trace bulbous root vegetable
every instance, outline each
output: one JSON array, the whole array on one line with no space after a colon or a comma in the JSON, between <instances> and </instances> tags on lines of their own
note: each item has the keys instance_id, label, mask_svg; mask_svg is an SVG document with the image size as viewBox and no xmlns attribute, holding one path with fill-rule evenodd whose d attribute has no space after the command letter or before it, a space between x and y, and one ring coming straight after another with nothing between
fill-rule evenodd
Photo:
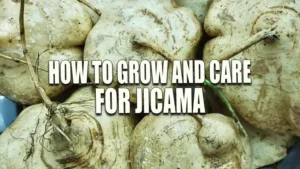
<instances>
[{"instance_id":1,"label":"bulbous root vegetable","mask_svg":"<svg viewBox=\"0 0 300 169\"><path fill-rule=\"evenodd\" d=\"M25 1L21 0L20 15L19 24L20 22L20 34L23 51L30 74L38 92L43 100L44 104L35 105L25 109L12 125L0 136L1 152L0 164L2 168L97 168L128 168L129 164L127 159L130 135L134 125L132 118L129 116L119 116L111 117L103 115L100 118L95 115L95 102L94 93L91 88L85 88L75 92L69 100L62 104L53 103L47 95L34 71L28 54L24 24L24 15Z\"/></svg>"},{"instance_id":2,"label":"bulbous root vegetable","mask_svg":"<svg viewBox=\"0 0 300 169\"><path fill-rule=\"evenodd\" d=\"M216 38L206 44L204 52L204 59L207 64L212 60L221 60L224 52L231 46L236 46L241 49L240 52L230 52L232 57L226 57L237 60L250 59L252 67L252 84L236 86L230 85L223 85L222 90L229 101L240 115L247 121L257 127L262 129L269 130L281 133L289 133L295 135L300 136L300 118L299 111L300 98L299 96L300 76L298 76L300 59L299 60L300 50L295 46L299 46L300 30L300 19L299 17L300 5L298 1L285 1L281 0L269 1L244 1L222 0L213 2L207 15L205 23L205 29L207 33ZM275 30L277 35L266 38L243 49L239 47L250 41L251 38L263 30L269 30Z\"/></svg>"},{"instance_id":3,"label":"bulbous root vegetable","mask_svg":"<svg viewBox=\"0 0 300 169\"><path fill-rule=\"evenodd\" d=\"M257 33L251 37L246 41L244 43L237 46L233 46L229 48L229 50L222 53L219 56L216 60L221 61L229 59L246 49L257 43L261 41L269 38L278 39L278 38L275 31L273 29L275 28L268 30L263 30ZM219 86L215 85L214 85L207 79L205 79L205 85L209 86L217 95L226 106L229 110L230 114L238 125L241 132L244 136L248 136L242 125L240 122L239 118L236 113L232 106L224 94ZM209 70L209 64L206 64L206 70Z\"/></svg>"},{"instance_id":4,"label":"bulbous root vegetable","mask_svg":"<svg viewBox=\"0 0 300 169\"><path fill-rule=\"evenodd\" d=\"M55 130L49 121L47 114L48 110L43 104L34 105L25 109L16 120L0 137L0 164L1 168L8 169L13 168L17 169L30 168L38 168L40 169L49 168L114 168L119 169L130 168L128 157L130 137L134 127L133 117L129 116L108 116L105 112L100 116L96 116L94 108L95 108L94 90L90 87L86 87L78 90L65 102L61 104L65 109L64 117L70 125L64 129L64 133L69 137L73 144L73 148L69 143L60 133Z\"/></svg>"},{"instance_id":5,"label":"bulbous root vegetable","mask_svg":"<svg viewBox=\"0 0 300 169\"><path fill-rule=\"evenodd\" d=\"M184 8L175 8L177 5L172 1L165 1L161 4L155 0L151 1L137 0L129 3L121 1L117 1L111 4L111 8L103 9L102 15L97 25L93 28L86 41L84 59L89 61L96 60L111 60L115 68L119 60L135 60L140 61L144 59L151 60L168 60L171 65L175 60L193 59L195 54L197 45L201 37L201 26L191 11ZM129 88L131 94L130 101L136 104L136 88L145 86L134 85L132 86L122 86ZM114 71L114 82L109 86L100 83L99 87L103 88L110 87L120 87L117 81L116 71ZM214 86L207 80L206 84L214 88L226 105L230 105L218 88ZM240 123L233 109L231 108L232 115L245 137L246 133ZM78 0L93 9L100 15L100 11L94 8L92 4L84 0ZM91 65L89 77L93 80L95 76ZM166 86L159 86L162 88L171 87L170 78ZM254 40L261 38L261 32ZM125 19L120 20L120 12ZM169 68L169 77L171 77L171 68ZM272 31L270 34L262 35L266 37L273 33ZM146 87L152 87L151 84Z\"/></svg>"},{"instance_id":6,"label":"bulbous root vegetable","mask_svg":"<svg viewBox=\"0 0 300 169\"><path fill-rule=\"evenodd\" d=\"M246 169L251 168L251 152L248 138L241 135L235 123L232 119L220 114L207 114L209 115L193 117L188 115L184 116L147 116L138 124L134 130L130 147L130 157L132 169L145 168L158 168L162 169L177 168L184 168L197 169L202 168L206 169L213 168L217 169L226 168L241 168Z\"/></svg>"},{"instance_id":7,"label":"bulbous root vegetable","mask_svg":"<svg viewBox=\"0 0 300 169\"><path fill-rule=\"evenodd\" d=\"M277 133L269 130L265 130L259 129L248 123L241 118L241 124L245 129L250 142L251 148L251 154L252 168L254 169L273 164L281 160L286 157L288 149L293 145L295 138L292 134L286 133ZM212 112L221 112L226 115L231 115L229 109L219 100L219 96L212 94L210 90L207 90L207 92L210 97L208 99L209 104L212 106Z\"/></svg>"},{"instance_id":8,"label":"bulbous root vegetable","mask_svg":"<svg viewBox=\"0 0 300 169\"><path fill-rule=\"evenodd\" d=\"M115 68L119 60L134 60L138 61L145 60L164 60L166 59L170 61L175 59L179 60L190 59L194 58L197 45L202 35L200 23L190 10L183 8L175 8L171 0L164 1L152 0L136 0L132 1L115 1L108 7L101 10L101 17L90 33L86 41L84 53L84 60L110 60ZM116 69L114 69L113 83L109 86L101 83L97 86L102 88L113 87L124 87L129 89L131 94L131 102L136 102L136 87L153 87L152 84L142 86L137 85L125 86L119 85L117 80ZM90 66L89 77L93 82L95 78L92 65ZM162 88L167 87L171 87L170 83L164 86L158 86Z\"/></svg>"},{"instance_id":9,"label":"bulbous root vegetable","mask_svg":"<svg viewBox=\"0 0 300 169\"><path fill-rule=\"evenodd\" d=\"M27 32L26 36L28 52L27 54L34 63L40 81L48 96L51 98L58 95L68 88L71 85L48 85L48 60L81 60L83 54L80 46L84 44L87 35L91 29L92 25L89 14L82 7L79 3L76 3L72 0L63 0L47 1L43 0L38 2L34 1L30 1L26 2L26 6L25 13L26 13L24 27ZM33 104L42 101L35 88L34 84L30 79L30 73L26 64L24 64L25 60L22 49L22 45L19 30L19 12L15 9L20 9L20 2L8 0L4 0L0 2L0 28L1 26L0 35L0 93L5 96L17 102L24 104Z\"/></svg>"}]
</instances>

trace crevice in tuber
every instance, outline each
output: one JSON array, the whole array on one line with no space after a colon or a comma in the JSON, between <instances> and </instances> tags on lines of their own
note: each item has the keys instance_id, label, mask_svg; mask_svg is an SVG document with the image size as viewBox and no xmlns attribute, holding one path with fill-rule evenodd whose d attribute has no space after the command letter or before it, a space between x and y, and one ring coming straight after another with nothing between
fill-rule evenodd
<instances>
[{"instance_id":1,"label":"crevice in tuber","mask_svg":"<svg viewBox=\"0 0 300 169\"><path fill-rule=\"evenodd\" d=\"M77 1L83 4L92 10L97 14L99 15L99 17L103 14L100 12L101 11L93 7L93 5L85 0L79 0Z\"/></svg>"}]
</instances>

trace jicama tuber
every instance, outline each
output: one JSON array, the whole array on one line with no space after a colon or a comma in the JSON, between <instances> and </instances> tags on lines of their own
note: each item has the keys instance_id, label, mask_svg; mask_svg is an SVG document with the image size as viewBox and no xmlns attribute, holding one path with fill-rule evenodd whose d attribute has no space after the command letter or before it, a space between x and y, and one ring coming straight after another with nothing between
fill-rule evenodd
<instances>
[{"instance_id":1,"label":"jicama tuber","mask_svg":"<svg viewBox=\"0 0 300 169\"><path fill-rule=\"evenodd\" d=\"M134 130L130 147L130 156L132 169L149 168L155 168L166 169L173 168L208 169L212 168L216 169L227 168L239 168L246 169L251 168L251 152L248 138L242 136L233 120L225 116L218 114L210 114L203 116L199 116L193 117L188 115L184 116L147 116L138 124Z\"/></svg>"},{"instance_id":2,"label":"jicama tuber","mask_svg":"<svg viewBox=\"0 0 300 169\"><path fill-rule=\"evenodd\" d=\"M46 1L48 0L34 1L26 1L25 16L25 24L28 54L38 72L39 79L50 98L63 92L70 85L48 85L48 60L81 60L83 55L81 45L83 45L88 34L91 29L92 25L89 15L86 11L80 4L73 0L62 0ZM0 93L19 103L26 104L33 104L41 101L40 97L36 91L34 84L33 84L26 64L7 59L0 57ZM19 16L20 2L11 0L1 0L0 5L0 56L8 56L17 59L24 60L19 30Z\"/></svg>"},{"instance_id":3,"label":"jicama tuber","mask_svg":"<svg viewBox=\"0 0 300 169\"><path fill-rule=\"evenodd\" d=\"M129 147L129 143L134 124L133 119L130 115L126 116L110 116L104 112L101 116L96 116L94 108L95 101L93 88L89 87L78 89L66 102L60 104L68 110L65 114L66 119L69 121L70 125L65 132L72 141L72 145L69 144L64 137L59 134L50 124L47 115L48 109L42 104L34 105L26 108L16 120L0 137L0 166L4 169L10 169L37 168L41 169L46 168L109 168L121 169L130 168L128 159Z\"/></svg>"},{"instance_id":4,"label":"jicama tuber","mask_svg":"<svg viewBox=\"0 0 300 169\"><path fill-rule=\"evenodd\" d=\"M268 130L259 129L241 119L241 123L246 131L249 141L251 148L251 154L252 168L254 169L273 164L283 159L287 156L287 152L290 147L294 144L295 137L291 134L287 133L278 133ZM213 91L207 90L207 95L209 95L209 103L212 107L211 111L216 112L224 112L221 114L230 115L227 107L218 99L216 95L210 94Z\"/></svg>"},{"instance_id":5,"label":"jicama tuber","mask_svg":"<svg viewBox=\"0 0 300 169\"><path fill-rule=\"evenodd\" d=\"M0 142L3 146L0 152L6 154L1 156L0 161L1 168L101 168L128 168L129 164L127 159L130 135L134 124L131 116L117 116L111 117L104 113L101 117L95 115L95 101L93 88L89 87L83 88L76 92L65 102L61 104L56 104L52 102L45 91L33 69L28 53L26 34L27 30L24 29L25 4L25 0L21 0L20 15L19 13L20 34L23 54L26 59L26 64L29 69L32 82L33 81L38 93L44 102L43 104L36 105L26 108L12 125L1 135Z\"/></svg>"},{"instance_id":6,"label":"jicama tuber","mask_svg":"<svg viewBox=\"0 0 300 169\"><path fill-rule=\"evenodd\" d=\"M299 88L300 84L299 68L300 58L298 57L300 53L299 45L300 31L300 20L299 16L300 6L300 1L294 1L274 0L261 1L257 0L251 1L244 0L240 1L228 0L213 1L205 21L205 29L207 33L215 38L206 44L204 52L204 59L207 64L212 60L219 60L223 53L231 53L235 55L230 59L243 60L247 59L251 60L251 73L252 81L251 85L223 85L222 91L239 114L247 121L257 127L263 129L283 133L287 132L294 135L300 136L300 107L300 92ZM265 29L274 31L277 34L266 38L262 36L262 41L252 41L255 43L245 45L248 39L257 33ZM247 47L239 52L230 51L233 45L237 49L242 46Z\"/></svg>"},{"instance_id":7,"label":"jicama tuber","mask_svg":"<svg viewBox=\"0 0 300 169\"><path fill-rule=\"evenodd\" d=\"M115 1L108 7L103 10L99 21L94 27L88 37L85 45L84 56L84 60L92 61L93 60L109 60L113 63L114 71L114 78L113 82L109 87L123 87L117 83L116 69L118 61L123 60L134 60L138 61L145 60L169 60L171 63L173 59L181 60L194 58L197 45L202 35L200 25L193 13L185 8L175 8L171 0L164 1L152 0L135 0L131 1ZM131 101L135 103L136 85L124 86L131 90ZM94 69L90 65L89 77L94 83L95 79ZM101 82L97 87L108 87ZM170 84L163 87L170 87ZM147 87L151 87L150 83Z\"/></svg>"}]
</instances>

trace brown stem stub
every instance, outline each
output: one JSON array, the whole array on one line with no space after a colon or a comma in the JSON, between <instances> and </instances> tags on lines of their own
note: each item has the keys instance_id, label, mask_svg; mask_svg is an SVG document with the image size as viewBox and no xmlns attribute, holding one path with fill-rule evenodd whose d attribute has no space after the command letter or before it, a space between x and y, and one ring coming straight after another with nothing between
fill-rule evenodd
<instances>
[{"instance_id":1,"label":"brown stem stub","mask_svg":"<svg viewBox=\"0 0 300 169\"><path fill-rule=\"evenodd\" d=\"M174 61L174 57L173 55L169 53L165 50L158 44L154 42L151 38L144 33L137 33L133 35L131 41L133 42L131 43L137 44L141 46L147 47L151 49L155 52L159 54L169 61L172 65Z\"/></svg>"},{"instance_id":2,"label":"brown stem stub","mask_svg":"<svg viewBox=\"0 0 300 169\"><path fill-rule=\"evenodd\" d=\"M273 27L272 29L265 29L255 34L245 41L240 45L234 46L230 48L226 51L220 54L220 55L217 59L219 62L230 59L236 55L247 49L252 46L266 39L271 38L275 40L275 39L279 39L277 35L276 36L276 32ZM209 69L209 64L207 64L205 69Z\"/></svg>"}]
</instances>

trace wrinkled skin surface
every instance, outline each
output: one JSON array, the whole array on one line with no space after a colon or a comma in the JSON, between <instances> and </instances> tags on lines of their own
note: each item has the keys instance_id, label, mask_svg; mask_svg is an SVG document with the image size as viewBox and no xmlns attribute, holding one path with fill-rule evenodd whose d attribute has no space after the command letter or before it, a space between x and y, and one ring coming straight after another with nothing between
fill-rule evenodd
<instances>
[{"instance_id":1,"label":"wrinkled skin surface","mask_svg":"<svg viewBox=\"0 0 300 169\"><path fill-rule=\"evenodd\" d=\"M208 169L212 168L219 169L231 168L240 169L246 169L251 168L251 151L248 139L241 136L233 120L225 116L218 114L211 114L196 118L191 116L147 116L139 123L135 129L132 137L132 141L130 145L130 156L132 169L147 168L155 168L166 169L173 168Z\"/></svg>"},{"instance_id":2,"label":"wrinkled skin surface","mask_svg":"<svg viewBox=\"0 0 300 169\"><path fill-rule=\"evenodd\" d=\"M277 133L256 128L253 126L244 122L243 121L243 125L246 129L247 133L248 133L250 142L252 155L252 168L258 168L269 165L273 164L283 159L287 156L287 150L293 145L295 138L295 137L290 134L287 133L283 134Z\"/></svg>"},{"instance_id":3,"label":"wrinkled skin surface","mask_svg":"<svg viewBox=\"0 0 300 169\"><path fill-rule=\"evenodd\" d=\"M273 164L283 159L287 156L287 152L289 148L293 145L296 137L289 133L278 133L268 130L259 129L248 123L244 119L240 119L242 124L246 131L248 136L249 142L251 146L251 154L252 168L254 169ZM210 90L208 90L209 102L212 106L212 110L210 111L217 112L223 112L223 114L230 116L230 114L227 107L225 105L216 95L212 94Z\"/></svg>"},{"instance_id":4,"label":"wrinkled skin surface","mask_svg":"<svg viewBox=\"0 0 300 169\"><path fill-rule=\"evenodd\" d=\"M262 1L258 0L250 1L244 0L240 1L232 0L222 0L213 2L205 20L205 29L207 33L215 38L206 44L204 54L204 59L207 64L213 59L217 59L221 52L226 51L229 47L238 45L244 42L252 35L263 29L270 29L275 27L280 40L267 39L250 47L232 58L238 60L251 59L251 69L252 85L224 85L222 90L225 94L229 101L240 115L247 121L257 127L263 129L283 133L287 132L294 135L300 136L300 78L299 74L300 54L299 42L300 36L300 19L299 15L300 9L300 1L273 0L268 0Z\"/></svg>"},{"instance_id":5,"label":"wrinkled skin surface","mask_svg":"<svg viewBox=\"0 0 300 169\"><path fill-rule=\"evenodd\" d=\"M201 37L201 28L199 22L191 10L184 8L175 8L173 2L170 0L163 1L153 0L133 0L131 1L116 1L108 7L102 11L102 16L89 35L86 42L84 54L84 60L109 60L113 63L114 71L114 78L113 83L108 87L117 87L118 85L116 72L117 68L117 64L119 60L134 60L138 61L145 60L166 60L162 55L150 48L143 46L134 44L132 41L133 37L140 38L140 34L147 35L146 41L152 41L173 56L173 59L181 60L186 59L193 59L196 51L196 47ZM132 95L131 98L132 103L136 101L135 96L137 85L132 85L130 86L122 86L130 89ZM92 81L95 79L93 66L90 66L89 76ZM100 84L99 87L107 87L107 86ZM150 83L147 87L152 87Z\"/></svg>"},{"instance_id":6,"label":"wrinkled skin surface","mask_svg":"<svg viewBox=\"0 0 300 169\"><path fill-rule=\"evenodd\" d=\"M16 120L0 137L0 166L4 169L14 169L37 168L41 169L56 168L58 169L63 168L91 168L100 169L109 168L122 169L131 168L128 159L130 138L134 127L133 119L129 116L123 115L108 116L105 112L100 116L95 115L94 105L95 101L93 97L95 92L90 87L80 89L73 94L67 101L62 104L68 109L67 118L71 120L71 127L64 131L72 141L74 152L64 137L57 132L49 123L46 116L47 109L41 104L31 106L24 110Z\"/></svg>"},{"instance_id":7,"label":"wrinkled skin surface","mask_svg":"<svg viewBox=\"0 0 300 169\"><path fill-rule=\"evenodd\" d=\"M25 28L28 51L28 55L34 65L38 60L40 69L38 74L41 82L49 97L53 97L64 91L69 85L48 85L48 60L81 60L83 55L81 46L83 45L88 34L92 27L92 23L89 15L80 3L76 3L72 0L62 0L46 1L48 0L34 1L30 0L25 2ZM28 70L27 65L0 58L0 93L19 103L26 104L31 104L40 102L40 98L36 91ZM19 34L19 13L20 5L19 1L9 0L0 0L0 53L25 61Z\"/></svg>"}]
</instances>

